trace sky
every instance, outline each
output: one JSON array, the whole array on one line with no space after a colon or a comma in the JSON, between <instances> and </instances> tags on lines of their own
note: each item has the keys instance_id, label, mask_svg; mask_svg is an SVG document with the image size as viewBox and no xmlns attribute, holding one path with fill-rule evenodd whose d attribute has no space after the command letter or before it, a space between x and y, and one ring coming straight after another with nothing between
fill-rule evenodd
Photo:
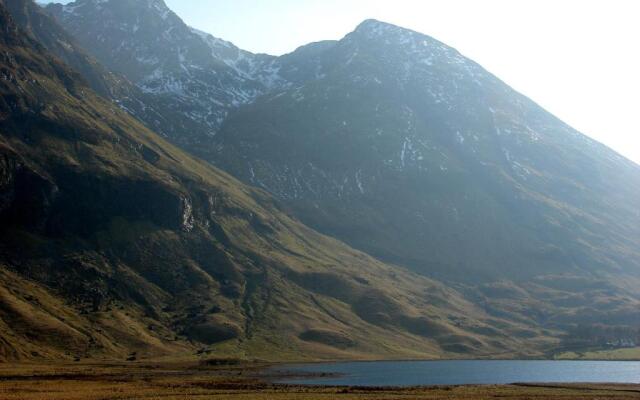
<instances>
[{"instance_id":1,"label":"sky","mask_svg":"<svg viewBox=\"0 0 640 400\"><path fill-rule=\"evenodd\" d=\"M640 1L634 0L267 0L164 0L189 25L230 41L248 51L278 55L287 53L304 44L321 40L341 38L366 19L373 18L425 33L455 48L575 128L640 164L640 54L638 50Z\"/></svg>"}]
</instances>

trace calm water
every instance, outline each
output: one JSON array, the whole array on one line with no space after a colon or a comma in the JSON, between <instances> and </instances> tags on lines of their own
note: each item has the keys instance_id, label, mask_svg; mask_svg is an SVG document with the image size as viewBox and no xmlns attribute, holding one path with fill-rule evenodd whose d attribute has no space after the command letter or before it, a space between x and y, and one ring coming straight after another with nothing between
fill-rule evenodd
<instances>
[{"instance_id":1,"label":"calm water","mask_svg":"<svg viewBox=\"0 0 640 400\"><path fill-rule=\"evenodd\" d=\"M315 379L293 379L280 382L301 384L349 386L418 386L441 385L483 384L538 383L640 383L640 362L576 361L412 361L410 362L361 362L280 366L278 369L303 373L328 373L340 375Z\"/></svg>"}]
</instances>

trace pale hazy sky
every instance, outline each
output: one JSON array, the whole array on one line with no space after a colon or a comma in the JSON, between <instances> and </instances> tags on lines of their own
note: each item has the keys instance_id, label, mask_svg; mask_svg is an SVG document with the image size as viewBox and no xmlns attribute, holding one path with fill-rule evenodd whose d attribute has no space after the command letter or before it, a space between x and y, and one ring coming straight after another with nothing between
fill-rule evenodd
<instances>
[{"instance_id":1,"label":"pale hazy sky","mask_svg":"<svg viewBox=\"0 0 640 400\"><path fill-rule=\"evenodd\" d=\"M277 55L289 52L306 43L327 39L339 39L352 30L364 19L373 18L396 24L430 35L457 49L579 130L640 163L640 44L640 1L636 0L228 0L165 0L169 6L190 25L232 42L247 50Z\"/></svg>"}]
</instances>

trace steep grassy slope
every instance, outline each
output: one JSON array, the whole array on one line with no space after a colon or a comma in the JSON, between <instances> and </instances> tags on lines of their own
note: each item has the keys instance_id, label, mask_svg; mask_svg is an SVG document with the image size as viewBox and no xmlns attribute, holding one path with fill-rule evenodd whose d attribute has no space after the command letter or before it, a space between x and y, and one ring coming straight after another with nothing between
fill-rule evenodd
<instances>
[{"instance_id":1,"label":"steep grassy slope","mask_svg":"<svg viewBox=\"0 0 640 400\"><path fill-rule=\"evenodd\" d=\"M114 105L96 95L74 71L48 55L44 47L16 27L1 0L0 5L0 236L0 352L3 359L50 357L130 358L182 354L221 355L271 359L400 357L538 354L554 340L534 322L510 320L489 314L441 284L386 265L335 240L322 236L285 215L266 193L251 189L170 145ZM524 341L517 333L527 331L535 338Z\"/></svg>"}]
</instances>

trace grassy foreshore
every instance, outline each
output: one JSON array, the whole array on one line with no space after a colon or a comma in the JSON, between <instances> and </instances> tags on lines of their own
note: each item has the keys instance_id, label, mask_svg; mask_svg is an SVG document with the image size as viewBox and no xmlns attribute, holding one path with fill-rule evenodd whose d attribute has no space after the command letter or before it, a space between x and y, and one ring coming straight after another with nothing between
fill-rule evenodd
<instances>
[{"instance_id":1,"label":"grassy foreshore","mask_svg":"<svg viewBox=\"0 0 640 400\"><path fill-rule=\"evenodd\" d=\"M300 400L333 399L493 399L640 399L640 385L518 385L496 386L469 386L401 389L395 388L373 388L313 387L272 384L263 369L265 365L249 364L230 366L205 366L193 364L74 364L68 365L5 364L0 366L0 400L74 400L161 399L165 400L204 399L293 399Z\"/></svg>"}]
</instances>

